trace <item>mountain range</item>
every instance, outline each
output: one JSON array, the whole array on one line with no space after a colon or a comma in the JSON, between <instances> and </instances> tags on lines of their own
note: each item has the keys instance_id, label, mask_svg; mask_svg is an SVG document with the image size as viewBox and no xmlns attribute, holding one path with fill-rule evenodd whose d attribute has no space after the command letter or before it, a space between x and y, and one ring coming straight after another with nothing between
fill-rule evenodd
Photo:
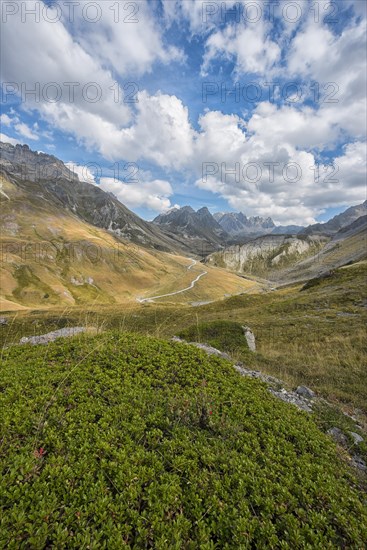
<instances>
[{"instance_id":1,"label":"mountain range","mask_svg":"<svg viewBox=\"0 0 367 550\"><path fill-rule=\"evenodd\" d=\"M157 216L152 222L145 221L128 209L111 193L107 193L97 186L82 181L60 160L54 156L33 151L26 145L13 145L6 143L0 143L0 169L11 178L15 178L19 187L72 212L86 222L106 230L130 242L163 251L196 254L200 257L221 249L229 244L239 244L255 237L270 234L282 234L325 235L330 237L365 213L367 201L360 205L354 206L325 223L314 224L306 228L294 225L277 226L270 217L247 217L243 212L222 212L212 215L206 206L196 211L190 206L175 208Z\"/></svg>"},{"instance_id":2,"label":"mountain range","mask_svg":"<svg viewBox=\"0 0 367 550\"><path fill-rule=\"evenodd\" d=\"M195 251L200 254L200 250L206 252L201 255L205 256L234 244L243 244L256 238L267 235L305 236L318 235L330 238L343 228L352 223L367 212L367 200L362 204L350 207L344 212L335 216L327 222L314 224L307 227L296 225L281 225L277 226L271 218L263 218L259 216L247 217L243 212L223 212L211 214L206 206L196 211L190 206L185 206L181 208L174 208L156 217L152 222L166 234L172 238L173 235L187 244Z\"/></svg>"},{"instance_id":3,"label":"mountain range","mask_svg":"<svg viewBox=\"0 0 367 550\"><path fill-rule=\"evenodd\" d=\"M269 217L265 219L258 216L247 218L246 215L241 212L238 213L234 212L229 212L225 213L222 212L214 214L215 219L227 233L233 237L236 236L244 236L261 234L265 232L271 232L276 227L272 219Z\"/></svg>"},{"instance_id":4,"label":"mountain range","mask_svg":"<svg viewBox=\"0 0 367 550\"><path fill-rule=\"evenodd\" d=\"M276 226L271 218L247 217L242 213L223 213L212 215L206 206L196 211L191 207L175 208L158 216L151 222L143 220L127 208L112 194L104 191L98 186L83 182L60 160L54 156L33 151L26 145L0 144L0 199L2 210L0 219L3 299L6 307L85 303L95 300L105 303L132 299L147 292L165 293L177 288L177 279L181 276L183 288L192 281L187 270L188 256L206 260L206 298L223 296L223 292L239 292L245 288L245 280L232 273L250 273L277 279L310 277L316 271L366 258L366 224L367 202L350 208L323 224L316 224L301 229L297 226ZM98 262L85 252L93 248L99 251ZM202 273L193 266L194 275ZM43 246L42 253L34 251ZM72 256L69 249L72 244Z\"/></svg>"},{"instance_id":5,"label":"mountain range","mask_svg":"<svg viewBox=\"0 0 367 550\"><path fill-rule=\"evenodd\" d=\"M165 213L161 214L154 219L153 223L157 225L162 229L170 234L174 233L186 239L196 239L200 238L204 240L207 250L219 248L225 244L245 240L258 236L272 233L279 234L296 234L305 227L292 225L286 226L276 226L271 217L265 218L258 216L248 218L243 212L223 212L211 214L206 206L195 212L191 206L185 206L181 208L174 208Z\"/></svg>"},{"instance_id":6,"label":"mountain range","mask_svg":"<svg viewBox=\"0 0 367 550\"><path fill-rule=\"evenodd\" d=\"M164 232L156 225L141 219L118 201L116 197L97 186L82 182L56 157L31 151L28 146L16 146L0 143L0 241L1 277L0 308L7 311L15 309L62 307L94 303L103 304L124 303L147 297L169 293L189 286L193 279L204 274L200 263L193 264L191 243ZM229 272L210 267L205 269L205 284L198 285L189 293L180 294L177 299L198 301L217 299L229 294L247 291L250 283Z\"/></svg>"}]
</instances>

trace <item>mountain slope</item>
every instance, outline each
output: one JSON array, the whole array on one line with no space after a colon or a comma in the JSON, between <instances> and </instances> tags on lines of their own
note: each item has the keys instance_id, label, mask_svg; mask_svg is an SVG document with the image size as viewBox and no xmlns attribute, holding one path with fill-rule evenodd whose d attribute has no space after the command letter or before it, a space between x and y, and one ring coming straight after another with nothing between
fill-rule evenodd
<instances>
[{"instance_id":1,"label":"mountain slope","mask_svg":"<svg viewBox=\"0 0 367 550\"><path fill-rule=\"evenodd\" d=\"M3 174L27 195L37 196L37 202L51 204L74 214L80 219L95 226L105 229L126 240L147 247L165 251L189 252L185 244L160 231L159 228L141 219L122 204L118 200L115 196L102 190L97 186L79 181L78 176L69 170L62 161L52 156L31 151L27 145L12 145L0 142L0 169Z\"/></svg>"},{"instance_id":2,"label":"mountain slope","mask_svg":"<svg viewBox=\"0 0 367 550\"><path fill-rule=\"evenodd\" d=\"M189 260L147 249L119 239L113 234L85 222L67 210L57 206L57 202L50 199L48 192L40 188L33 182L33 195L21 185L0 176L2 186L0 227L1 239L1 279L2 309L11 309L23 306L49 307L57 305L72 305L92 302L105 303L117 303L133 299L138 294L147 289L160 287L159 279L174 280L185 268Z\"/></svg>"},{"instance_id":3,"label":"mountain slope","mask_svg":"<svg viewBox=\"0 0 367 550\"><path fill-rule=\"evenodd\" d=\"M341 229L349 225L360 217L367 215L367 200L363 203L349 208L343 212L335 216L327 222L314 224L309 226L302 231L302 234L307 235L323 234L324 235L331 236L337 233Z\"/></svg>"},{"instance_id":4,"label":"mountain slope","mask_svg":"<svg viewBox=\"0 0 367 550\"><path fill-rule=\"evenodd\" d=\"M188 270L192 262L189 258L144 247L119 238L116 234L90 224L81 219L70 209L64 208L41 183L29 181L19 181L17 177L7 177L3 174L0 178L1 191L0 196L0 249L1 255L0 274L1 280L0 307L2 311L26 308L35 308L39 309L66 306L101 304L119 304L133 301L142 296L153 296L186 288L203 270L200 264ZM192 291L179 295L179 302L210 300L222 297L226 294L245 292L253 285L233 274L215 269L209 269L204 281L198 283Z\"/></svg>"},{"instance_id":5,"label":"mountain slope","mask_svg":"<svg viewBox=\"0 0 367 550\"><path fill-rule=\"evenodd\" d=\"M318 253L313 256L302 261L292 267L287 274L287 278L303 280L313 277L346 265L367 259L367 215L358 218L350 224L340 229Z\"/></svg>"},{"instance_id":6,"label":"mountain slope","mask_svg":"<svg viewBox=\"0 0 367 550\"><path fill-rule=\"evenodd\" d=\"M176 208L169 211L156 217L152 222L166 233L170 234L174 234L185 242L189 242L191 247L199 254L205 255L222 247L224 243L228 240L229 236L214 218L206 207L201 208L196 213L189 205L181 208Z\"/></svg>"},{"instance_id":7,"label":"mountain slope","mask_svg":"<svg viewBox=\"0 0 367 550\"><path fill-rule=\"evenodd\" d=\"M222 251L213 254L206 259L208 264L227 268L240 273L246 273L266 277L273 271L278 271L283 268L292 264L298 260L315 254L326 242L317 237L308 237L302 238L295 236L269 234L257 237L243 244L231 246Z\"/></svg>"}]
</instances>

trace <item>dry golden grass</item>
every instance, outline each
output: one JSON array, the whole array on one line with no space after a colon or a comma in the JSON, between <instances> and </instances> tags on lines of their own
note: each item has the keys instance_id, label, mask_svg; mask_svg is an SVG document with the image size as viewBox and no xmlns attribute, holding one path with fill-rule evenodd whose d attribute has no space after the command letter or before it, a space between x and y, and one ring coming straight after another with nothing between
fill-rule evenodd
<instances>
[{"instance_id":1,"label":"dry golden grass","mask_svg":"<svg viewBox=\"0 0 367 550\"><path fill-rule=\"evenodd\" d=\"M258 348L261 354L272 363L271 371L290 385L307 384L317 388L322 394L327 395L332 400L347 403L352 395L354 400L362 406L365 398L365 392L361 385L361 378L366 357L364 350L366 342L366 333L364 327L355 327L354 335L333 334L323 337L319 340L314 336L313 341L308 338L288 339L286 334L276 340L272 339L263 339Z\"/></svg>"}]
</instances>

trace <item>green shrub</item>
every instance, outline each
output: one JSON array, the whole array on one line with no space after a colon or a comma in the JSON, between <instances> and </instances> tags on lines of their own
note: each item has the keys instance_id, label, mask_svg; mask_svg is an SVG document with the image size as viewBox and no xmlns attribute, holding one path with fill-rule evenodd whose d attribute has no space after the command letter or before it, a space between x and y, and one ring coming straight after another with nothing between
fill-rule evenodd
<instances>
[{"instance_id":1,"label":"green shrub","mask_svg":"<svg viewBox=\"0 0 367 550\"><path fill-rule=\"evenodd\" d=\"M10 549L75 548L108 549L131 548L184 549L245 548L365 548L367 517L364 498L351 485L355 482L338 457L335 446L316 426L312 418L275 399L260 382L241 377L228 362L207 355L193 347L129 334L107 333L93 338L83 337L42 346L13 347L4 351L0 391L1 431L1 493L0 547Z\"/></svg>"}]
</instances>

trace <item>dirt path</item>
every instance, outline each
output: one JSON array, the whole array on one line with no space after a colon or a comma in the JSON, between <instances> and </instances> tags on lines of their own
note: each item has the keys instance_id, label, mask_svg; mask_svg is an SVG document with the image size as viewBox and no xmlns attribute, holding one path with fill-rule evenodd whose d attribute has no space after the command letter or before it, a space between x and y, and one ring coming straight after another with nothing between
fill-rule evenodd
<instances>
[{"instance_id":1,"label":"dirt path","mask_svg":"<svg viewBox=\"0 0 367 550\"><path fill-rule=\"evenodd\" d=\"M204 272L200 274L193 280L189 286L183 289L174 292L152 297L141 299L142 298L137 298L138 303L148 302L165 297L173 296L187 291L192 289L199 280L209 272L205 271ZM192 264L190 264L187 268L187 270L191 270L197 263L197 261L192 259Z\"/></svg>"}]
</instances>

